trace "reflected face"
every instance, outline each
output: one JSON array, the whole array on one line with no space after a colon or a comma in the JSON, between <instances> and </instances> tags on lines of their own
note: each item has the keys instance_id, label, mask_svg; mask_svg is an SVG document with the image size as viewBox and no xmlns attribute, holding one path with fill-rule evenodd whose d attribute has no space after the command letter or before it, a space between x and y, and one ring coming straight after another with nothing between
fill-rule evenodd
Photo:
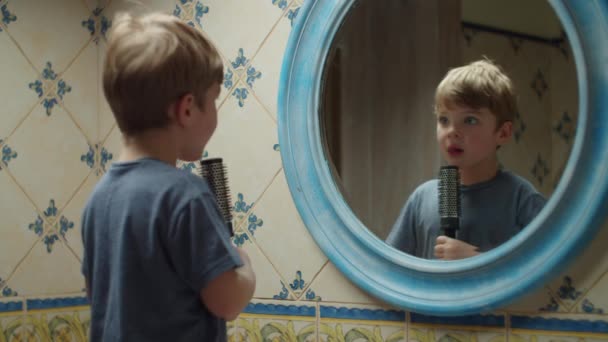
<instances>
[{"instance_id":1,"label":"reflected face","mask_svg":"<svg viewBox=\"0 0 608 342\"><path fill-rule=\"evenodd\" d=\"M496 167L496 153L497 147L507 142L510 136L510 122L504 123L497 129L497 118L486 108L475 109L455 104L443 104L437 107L437 140L441 154L448 164L456 166L463 170L484 167Z\"/></svg>"}]
</instances>

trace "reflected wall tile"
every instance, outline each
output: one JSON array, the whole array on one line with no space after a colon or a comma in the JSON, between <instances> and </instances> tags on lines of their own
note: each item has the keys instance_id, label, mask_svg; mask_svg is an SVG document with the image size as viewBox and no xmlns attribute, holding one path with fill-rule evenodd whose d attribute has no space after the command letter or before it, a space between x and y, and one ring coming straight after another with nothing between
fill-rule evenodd
<instances>
[{"instance_id":1,"label":"reflected wall tile","mask_svg":"<svg viewBox=\"0 0 608 342\"><path fill-rule=\"evenodd\" d=\"M317 316L315 306L301 305L303 303L296 303L296 305L285 305L281 302L256 300L250 303L236 321L237 328L233 335L236 341L245 341L249 342L264 341L297 341L308 342L319 341L317 338Z\"/></svg>"},{"instance_id":2,"label":"reflected wall tile","mask_svg":"<svg viewBox=\"0 0 608 342\"><path fill-rule=\"evenodd\" d=\"M85 135L88 141L92 142L98 140L98 113L97 98L99 83L97 72L97 44L90 42L80 54L68 70L64 73L63 78L67 84L71 86L70 96L66 96L64 100L65 108L77 125Z\"/></svg>"},{"instance_id":3,"label":"reflected wall tile","mask_svg":"<svg viewBox=\"0 0 608 342\"><path fill-rule=\"evenodd\" d=\"M54 235L46 235L43 241L38 242L20 265L10 279L8 279L7 285L19 292L20 295L27 296L41 296L82 292L85 287L84 278L81 273L81 265L76 257L65 245L62 241L57 238L50 238Z\"/></svg>"},{"instance_id":4,"label":"reflected wall tile","mask_svg":"<svg viewBox=\"0 0 608 342\"><path fill-rule=\"evenodd\" d=\"M503 342L507 340L506 332L505 317L502 315L477 315L453 317L435 317L411 313L410 318L411 323L409 327L408 336L409 341L429 342L444 341L448 340L464 342L468 341L489 342Z\"/></svg>"},{"instance_id":5,"label":"reflected wall tile","mask_svg":"<svg viewBox=\"0 0 608 342\"><path fill-rule=\"evenodd\" d=\"M0 31L0 64L0 93L3 99L2 104L2 124L0 124L0 138L9 136L21 121L34 106L38 100L37 95L28 88L28 83L32 80L36 79L37 75L35 70L31 66L10 38L6 32Z\"/></svg>"},{"instance_id":6,"label":"reflected wall tile","mask_svg":"<svg viewBox=\"0 0 608 342\"><path fill-rule=\"evenodd\" d=\"M90 171L86 164L81 161L81 155L86 153L88 149L88 144L82 133L67 114L60 108L55 108L52 115L47 115L42 107L37 107L11 138L10 142L19 153L19 157L11 165L11 171L18 183L41 211L47 207L50 199L54 200L57 208L61 209L84 180Z\"/></svg>"},{"instance_id":7,"label":"reflected wall tile","mask_svg":"<svg viewBox=\"0 0 608 342\"><path fill-rule=\"evenodd\" d=\"M324 302L320 307L319 340L324 341L351 341L355 340L370 341L389 341L393 342L406 340L405 331L406 327L405 312L384 307L367 305L354 305L338 303L333 304Z\"/></svg>"},{"instance_id":8,"label":"reflected wall tile","mask_svg":"<svg viewBox=\"0 0 608 342\"><path fill-rule=\"evenodd\" d=\"M0 196L0 218L2 218L0 225L0 279L0 283L8 278L22 259L28 252L39 238L37 234L29 229L29 225L36 216L36 209L9 175L7 170L0 170L0 188L3 192Z\"/></svg>"},{"instance_id":9,"label":"reflected wall tile","mask_svg":"<svg viewBox=\"0 0 608 342\"><path fill-rule=\"evenodd\" d=\"M313 283L316 276L328 259L316 244L300 219L293 219L299 217L298 213L288 188L283 172L280 172L254 208L256 215L264 220L264 226L256 231L253 237L260 248L284 280L291 284L291 291L302 299L318 300Z\"/></svg>"},{"instance_id":10,"label":"reflected wall tile","mask_svg":"<svg viewBox=\"0 0 608 342\"><path fill-rule=\"evenodd\" d=\"M316 278L312 285L317 295L323 301L347 303L359 303L370 304L375 303L378 301L363 291L350 281L337 269L333 263L327 261L327 263Z\"/></svg>"},{"instance_id":11,"label":"reflected wall tile","mask_svg":"<svg viewBox=\"0 0 608 342\"><path fill-rule=\"evenodd\" d=\"M90 12L82 0L66 0L46 1L24 0L11 2L11 7L18 19L10 25L8 31L21 47L28 58L39 71L45 69L48 61L52 61L54 70L60 74L64 71L90 38L88 30L82 26L82 21L89 17Z\"/></svg>"},{"instance_id":12,"label":"reflected wall tile","mask_svg":"<svg viewBox=\"0 0 608 342\"><path fill-rule=\"evenodd\" d=\"M202 29L210 35L212 40L219 48L222 54L227 58L230 56L236 55L241 48L251 56L254 56L260 46L277 22L283 13L282 9L273 5L273 1L267 0L251 0L247 1L231 0L210 0L203 2L209 9L202 23Z\"/></svg>"}]
</instances>

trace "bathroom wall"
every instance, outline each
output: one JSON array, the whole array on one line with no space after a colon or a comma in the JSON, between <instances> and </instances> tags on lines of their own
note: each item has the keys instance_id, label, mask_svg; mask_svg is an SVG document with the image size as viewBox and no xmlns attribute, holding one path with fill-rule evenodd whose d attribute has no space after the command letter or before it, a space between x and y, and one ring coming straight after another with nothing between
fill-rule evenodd
<instances>
[{"instance_id":1,"label":"bathroom wall","mask_svg":"<svg viewBox=\"0 0 608 342\"><path fill-rule=\"evenodd\" d=\"M391 308L366 295L344 278L320 251L302 223L292 201L282 169L277 136L277 93L281 62L292 23L302 5L301 0L142 0L143 6L124 0L103 1L67 0L42 1L28 0L0 0L0 155L0 341L85 341L90 318L80 273L82 251L78 217L89 192L120 152L120 134L100 92L99 67L105 47L105 36L114 12L130 7L133 11L159 10L176 15L208 33L220 49L226 65L225 81L219 103L219 127L203 156L222 156L227 163L235 210L236 242L249 251L259 278L254 300L237 320L229 325L229 338L235 341L494 341L608 341L608 275L608 253L603 245L608 238L608 229L604 229L587 250L550 283L503 310L484 315L448 318L428 317ZM556 105L554 120L560 119L563 108ZM189 170L191 164L179 164Z\"/></svg>"}]
</instances>

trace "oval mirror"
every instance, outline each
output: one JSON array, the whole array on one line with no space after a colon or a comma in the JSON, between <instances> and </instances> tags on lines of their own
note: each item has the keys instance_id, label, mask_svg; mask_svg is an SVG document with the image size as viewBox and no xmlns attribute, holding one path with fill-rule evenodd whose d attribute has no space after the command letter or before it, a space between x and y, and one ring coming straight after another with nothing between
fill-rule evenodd
<instances>
[{"instance_id":1,"label":"oval mirror","mask_svg":"<svg viewBox=\"0 0 608 342\"><path fill-rule=\"evenodd\" d=\"M417 312L435 315L464 315L492 310L511 301L547 280L591 240L608 210L606 198L608 187L608 102L603 95L607 88L608 27L607 23L608 5L605 1L548 0L569 43L576 76L578 99L578 108L571 113L577 124L569 133L576 131L568 156L562 153L563 170L556 168L554 182L547 181L549 199L536 217L520 232L497 247L475 257L453 261L428 260L411 256L387 245L380 233L373 233L345 198L343 185L334 176L337 169L328 147L326 107L333 108L326 99L327 92L332 86L327 77L334 66L336 55L332 47L341 28L361 2L352 0L308 0L301 10L288 42L282 69L279 99L279 140L286 177L295 203L310 233L332 262L354 283L372 295L393 305ZM439 62L440 68L422 85L407 82L408 76L403 76L402 89L392 88L397 93L415 93L423 86L432 89L452 64L438 49L427 63ZM378 49L385 49L391 43L407 56L416 57L416 47L423 47L426 41L413 39L404 43L379 41ZM419 32L424 32L416 12L408 11L401 14ZM430 104L422 104L419 117L431 114L431 128L436 124L432 116L432 95ZM435 14L437 23L453 20L451 11L441 10ZM436 8L451 1L439 0L424 0L424 9ZM404 146L411 150L424 150L426 143L409 140ZM418 172L422 167L412 158L404 172ZM437 156L431 156L419 163L429 162L429 173L438 165ZM385 65L375 70L376 74L390 74L391 69ZM464 28L464 36L478 29L470 26ZM386 3L413 3L417 1L394 0ZM396 199L399 207L407 193ZM385 227L396 218L387 216ZM452 42L461 45L462 35ZM363 37L367 31L365 26L359 30ZM507 147L499 153L508 155ZM534 130L531 123L524 129ZM434 177L430 173L419 177ZM392 151L400 147L388 146ZM499 62L501 56L492 56ZM334 85L334 91L343 87Z\"/></svg>"},{"instance_id":2,"label":"oval mirror","mask_svg":"<svg viewBox=\"0 0 608 342\"><path fill-rule=\"evenodd\" d=\"M479 151L480 141L474 140L473 146L466 146L489 126L491 133L500 133L495 124L483 126L486 120L494 121L495 114L482 119L477 113L463 118L478 126L464 135L459 130L445 140L441 150L453 165L460 164L462 202L458 239L484 252L504 242L524 228L535 216L556 188L567 161L574 138L578 112L578 92L574 59L562 25L547 0L517 1L491 0L405 1L401 0L385 1L359 0L346 16L334 38L324 67L321 90L320 126L325 153L335 182L346 202L362 224L384 241L392 230L387 243L421 257L433 258L435 242L439 232L438 198L436 182L425 183L437 177L438 170L447 160L442 157L436 137L436 121L447 116L435 116L435 94L437 86L448 70L459 67L472 81L465 83L452 75L446 80L442 97L447 98L446 89L450 86L464 98L464 88L490 83L491 89L469 89L466 96L479 103L486 100L481 91L495 91L496 108L508 127L508 138L497 151L493 148ZM482 74L509 77L513 91L506 96L499 96L501 83L493 83ZM428 208L419 215L412 215L412 207ZM512 113L504 110L511 102L517 103ZM413 20L403 20L405 13L414 13ZM408 207L404 205L416 188ZM449 143L454 150L450 158ZM496 141L482 140L485 145ZM421 223L406 225L410 220ZM525 15L519 12L526 5Z\"/></svg>"}]
</instances>

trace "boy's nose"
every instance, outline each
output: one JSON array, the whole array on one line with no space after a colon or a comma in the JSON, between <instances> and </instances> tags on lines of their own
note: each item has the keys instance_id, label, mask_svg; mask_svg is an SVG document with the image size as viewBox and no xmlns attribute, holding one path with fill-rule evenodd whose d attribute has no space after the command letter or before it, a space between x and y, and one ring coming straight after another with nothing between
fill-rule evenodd
<instances>
[{"instance_id":1,"label":"boy's nose","mask_svg":"<svg viewBox=\"0 0 608 342\"><path fill-rule=\"evenodd\" d=\"M460 132L459 128L454 125L449 125L447 128L447 133L449 137L458 137L460 136Z\"/></svg>"}]
</instances>

